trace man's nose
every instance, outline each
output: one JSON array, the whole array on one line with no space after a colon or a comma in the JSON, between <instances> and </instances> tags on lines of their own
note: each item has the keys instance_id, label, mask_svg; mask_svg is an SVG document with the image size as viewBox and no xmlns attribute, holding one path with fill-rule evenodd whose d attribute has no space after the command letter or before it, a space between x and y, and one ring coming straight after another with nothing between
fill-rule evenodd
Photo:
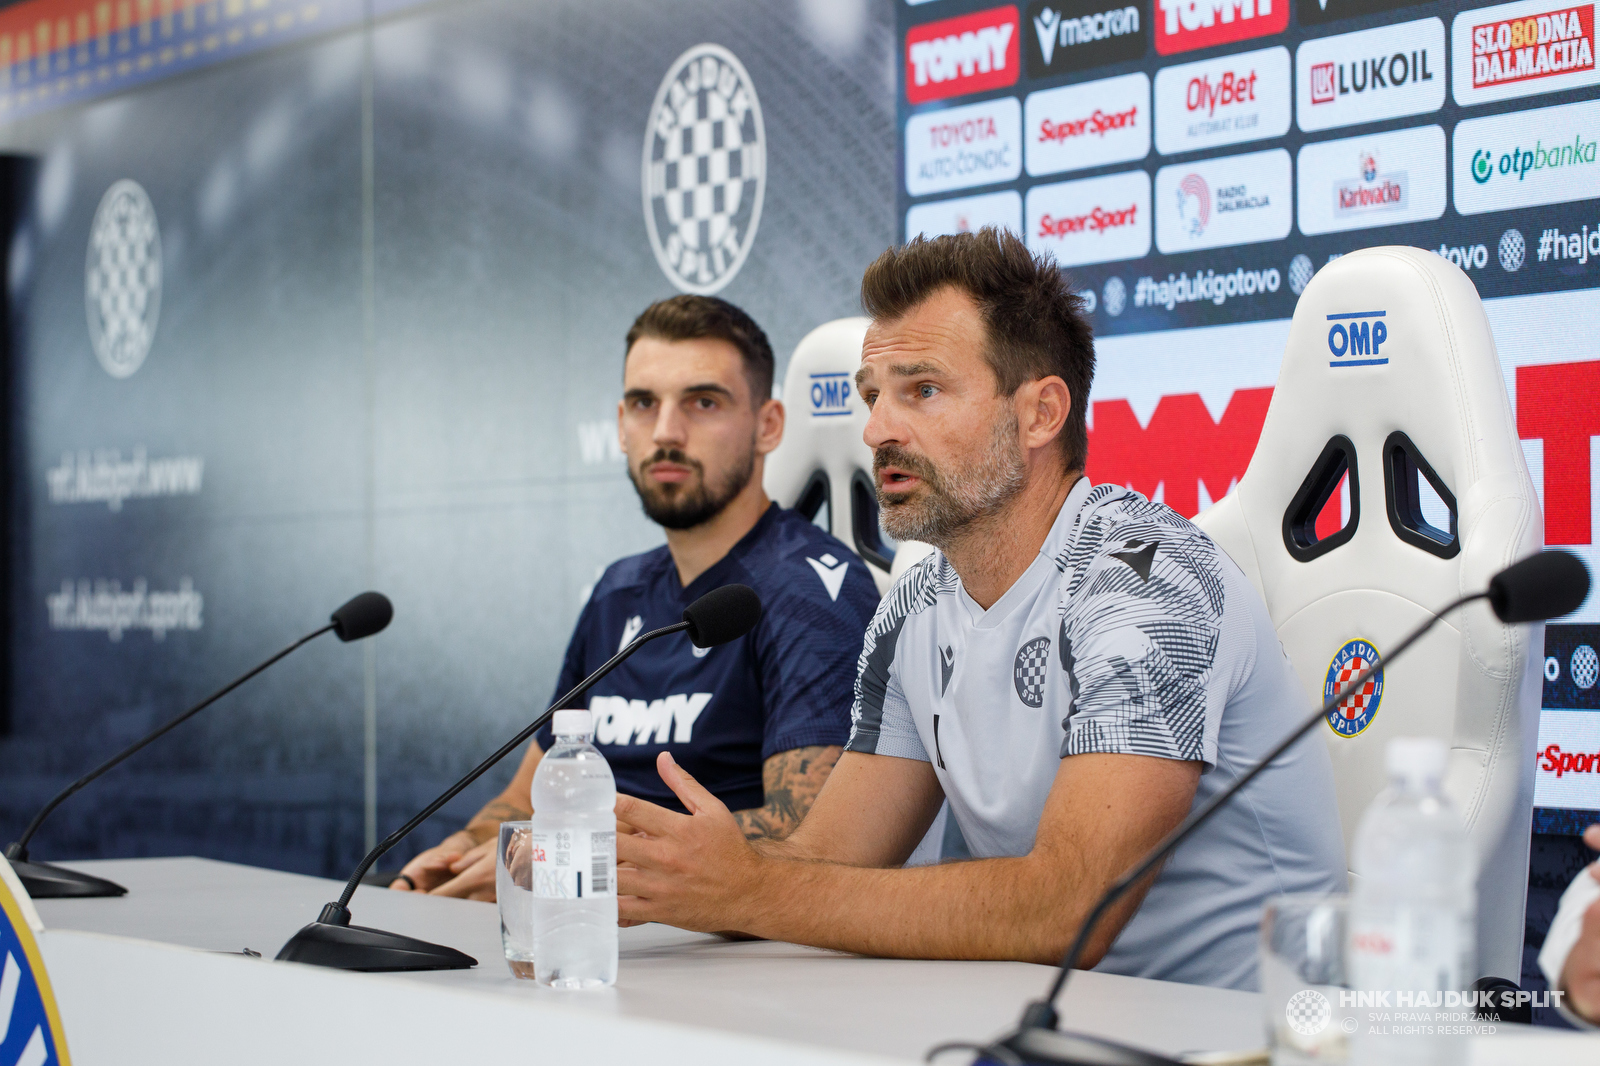
<instances>
[{"instance_id":1,"label":"man's nose","mask_svg":"<svg viewBox=\"0 0 1600 1066\"><path fill-rule=\"evenodd\" d=\"M660 447L679 445L686 443L687 422L676 404L664 403L660 406L651 440Z\"/></svg>"},{"instance_id":2,"label":"man's nose","mask_svg":"<svg viewBox=\"0 0 1600 1066\"><path fill-rule=\"evenodd\" d=\"M881 395L869 410L869 416L863 430L863 440L871 448L875 450L886 443L904 443L904 426L901 416L892 403Z\"/></svg>"}]
</instances>

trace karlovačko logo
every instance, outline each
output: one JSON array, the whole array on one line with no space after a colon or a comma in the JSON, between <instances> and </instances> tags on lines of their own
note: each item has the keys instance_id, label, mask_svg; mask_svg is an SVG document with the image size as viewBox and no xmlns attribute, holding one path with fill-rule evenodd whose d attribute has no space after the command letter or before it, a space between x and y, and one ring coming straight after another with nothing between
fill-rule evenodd
<instances>
[{"instance_id":1,"label":"karlova\u010dko logo","mask_svg":"<svg viewBox=\"0 0 1600 1066\"><path fill-rule=\"evenodd\" d=\"M1231 43L1282 32L1288 25L1289 0L1159 0L1159 11L1155 20L1154 38L1157 52L1166 55Z\"/></svg>"},{"instance_id":2,"label":"karlova\u010dko logo","mask_svg":"<svg viewBox=\"0 0 1600 1066\"><path fill-rule=\"evenodd\" d=\"M1049 0L1028 6L1024 46L1029 76L1037 78L1138 59L1144 55L1150 17L1149 0L1139 0L1135 3L1117 3L1113 0Z\"/></svg>"},{"instance_id":3,"label":"karlova\u010dko logo","mask_svg":"<svg viewBox=\"0 0 1600 1066\"><path fill-rule=\"evenodd\" d=\"M1381 173L1376 152L1365 150L1360 153L1358 165L1359 179L1336 182L1334 186L1335 201L1334 216L1339 217L1380 211L1403 210L1407 205L1408 175L1404 171Z\"/></svg>"},{"instance_id":4,"label":"karlova\u010dko logo","mask_svg":"<svg viewBox=\"0 0 1600 1066\"><path fill-rule=\"evenodd\" d=\"M649 117L643 155L644 212L652 248L663 273L682 291L705 295L717 292L733 279L747 258L757 232L765 187L765 134L758 98L748 73L737 58L723 46L707 43L691 47L671 65L657 92Z\"/></svg>"},{"instance_id":5,"label":"karlova\u010dko logo","mask_svg":"<svg viewBox=\"0 0 1600 1066\"><path fill-rule=\"evenodd\" d=\"M1522 17L1495 20L1476 25L1471 28L1472 52L1471 84L1473 88L1520 82L1595 68L1595 43L1594 4L1586 3Z\"/></svg>"},{"instance_id":6,"label":"karlova\u010dko logo","mask_svg":"<svg viewBox=\"0 0 1600 1066\"><path fill-rule=\"evenodd\" d=\"M1333 323L1328 332L1328 350L1334 358L1328 365L1333 368L1356 366L1387 365L1390 359L1381 353L1381 346L1388 338L1385 310L1327 314L1326 320ZM1340 651L1342 656L1354 644L1362 642L1353 642ZM1335 690L1329 689L1325 698L1330 698ZM1381 692L1381 678L1377 684Z\"/></svg>"},{"instance_id":7,"label":"karlova\u010dko logo","mask_svg":"<svg viewBox=\"0 0 1600 1066\"><path fill-rule=\"evenodd\" d=\"M1009 5L916 26L907 31L905 42L905 81L907 101L913 104L1011 86L1017 82L1020 72L1020 18L1016 7Z\"/></svg>"},{"instance_id":8,"label":"karlova\u010dko logo","mask_svg":"<svg viewBox=\"0 0 1600 1066\"><path fill-rule=\"evenodd\" d=\"M1358 16L1379 14L1419 4L1426 0L1296 0L1297 20L1301 25L1315 25Z\"/></svg>"},{"instance_id":9,"label":"karlova\u010dko logo","mask_svg":"<svg viewBox=\"0 0 1600 1066\"><path fill-rule=\"evenodd\" d=\"M1329 728L1342 738L1356 737L1369 726L1379 709L1383 692L1384 676L1381 667L1361 687L1327 714ZM1324 700L1331 699L1358 675L1379 659L1377 649L1368 641L1356 639L1346 642L1333 657L1328 668L1324 689Z\"/></svg>"}]
</instances>

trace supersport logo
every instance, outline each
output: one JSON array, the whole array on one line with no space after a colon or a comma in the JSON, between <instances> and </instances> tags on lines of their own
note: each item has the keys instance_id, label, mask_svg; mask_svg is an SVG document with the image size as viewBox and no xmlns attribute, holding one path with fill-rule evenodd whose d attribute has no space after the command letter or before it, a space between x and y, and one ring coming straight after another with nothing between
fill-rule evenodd
<instances>
[{"instance_id":1,"label":"supersport logo","mask_svg":"<svg viewBox=\"0 0 1600 1066\"><path fill-rule=\"evenodd\" d=\"M1138 204L1133 204L1128 207L1117 211L1108 211L1098 206L1086 214L1075 216L1056 218L1048 214L1042 215L1038 237L1061 237L1085 231L1100 233L1112 229L1134 224Z\"/></svg>"},{"instance_id":2,"label":"supersport logo","mask_svg":"<svg viewBox=\"0 0 1600 1066\"><path fill-rule=\"evenodd\" d=\"M1124 111L1109 114L1098 108L1093 114L1083 119L1052 123L1049 119L1042 120L1038 139L1040 143L1063 142L1071 138L1091 134L1104 137L1107 133L1136 125L1139 106L1135 105Z\"/></svg>"}]
</instances>

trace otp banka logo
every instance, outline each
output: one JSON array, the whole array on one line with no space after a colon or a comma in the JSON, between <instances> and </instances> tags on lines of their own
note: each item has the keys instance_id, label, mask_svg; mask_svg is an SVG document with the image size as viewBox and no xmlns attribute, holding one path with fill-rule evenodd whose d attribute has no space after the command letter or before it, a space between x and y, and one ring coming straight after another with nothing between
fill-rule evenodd
<instances>
[{"instance_id":1,"label":"otp banka logo","mask_svg":"<svg viewBox=\"0 0 1600 1066\"><path fill-rule=\"evenodd\" d=\"M1486 149L1475 150L1471 158L1470 172L1475 182L1481 185L1486 184L1497 175L1522 181L1529 173L1554 168L1565 168L1594 165L1597 158L1598 140L1584 140L1580 134L1569 144L1547 147L1538 142L1530 149L1517 147L1505 152Z\"/></svg>"},{"instance_id":2,"label":"otp banka logo","mask_svg":"<svg viewBox=\"0 0 1600 1066\"><path fill-rule=\"evenodd\" d=\"M809 394L812 417L827 417L851 414L849 401L852 394L851 376L846 372L810 374Z\"/></svg>"},{"instance_id":3,"label":"otp banka logo","mask_svg":"<svg viewBox=\"0 0 1600 1066\"><path fill-rule=\"evenodd\" d=\"M675 61L658 89L649 117L643 155L644 213L654 254L663 272L682 291L709 296L731 282L747 258L759 224L765 185L765 133L759 102L750 77L738 59L724 47L707 43L690 48Z\"/></svg>"},{"instance_id":4,"label":"otp banka logo","mask_svg":"<svg viewBox=\"0 0 1600 1066\"><path fill-rule=\"evenodd\" d=\"M1381 346L1387 341L1389 334L1385 320L1386 311L1373 311L1329 314L1325 317L1331 324L1327 336L1329 353L1334 357L1328 366L1335 367L1386 365L1390 359L1381 353Z\"/></svg>"}]
</instances>

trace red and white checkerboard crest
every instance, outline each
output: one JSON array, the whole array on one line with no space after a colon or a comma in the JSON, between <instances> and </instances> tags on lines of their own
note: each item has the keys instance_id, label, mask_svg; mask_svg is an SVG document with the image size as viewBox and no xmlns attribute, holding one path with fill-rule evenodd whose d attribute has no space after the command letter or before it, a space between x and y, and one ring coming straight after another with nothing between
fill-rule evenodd
<instances>
[{"instance_id":1,"label":"red and white checkerboard crest","mask_svg":"<svg viewBox=\"0 0 1600 1066\"><path fill-rule=\"evenodd\" d=\"M1329 726L1337 735L1347 738L1357 736L1367 728L1378 711L1384 687L1384 676L1381 668L1326 716ZM1324 700L1331 699L1379 658L1379 652L1370 642L1360 639L1347 641L1330 661L1324 685Z\"/></svg>"}]
</instances>

